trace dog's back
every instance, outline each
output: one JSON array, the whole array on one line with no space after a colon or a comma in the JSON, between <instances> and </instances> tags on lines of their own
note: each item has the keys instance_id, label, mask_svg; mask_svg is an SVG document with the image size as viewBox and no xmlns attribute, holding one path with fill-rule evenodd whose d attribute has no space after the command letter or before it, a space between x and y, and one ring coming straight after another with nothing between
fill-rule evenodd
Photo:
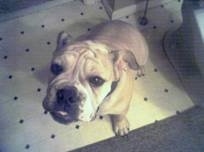
<instances>
[{"instance_id":1,"label":"dog's back","mask_svg":"<svg viewBox=\"0 0 204 152\"><path fill-rule=\"evenodd\" d=\"M109 21L98 25L91 30L91 32L79 38L78 40L82 41L83 40L90 40L106 44L110 49L115 50L128 50L133 52L137 61L137 63L141 66L145 64L147 60L148 56L148 47L147 47L145 39L137 29L131 25L122 21L116 20L114 21Z\"/></svg>"}]
</instances>

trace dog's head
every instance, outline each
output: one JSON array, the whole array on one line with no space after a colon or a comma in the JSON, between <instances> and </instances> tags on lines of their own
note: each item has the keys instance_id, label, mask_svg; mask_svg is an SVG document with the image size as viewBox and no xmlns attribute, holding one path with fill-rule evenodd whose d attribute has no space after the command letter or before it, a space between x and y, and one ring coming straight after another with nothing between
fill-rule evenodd
<instances>
[{"instance_id":1,"label":"dog's head","mask_svg":"<svg viewBox=\"0 0 204 152\"><path fill-rule=\"evenodd\" d=\"M116 51L112 51L106 46L100 43L89 41L81 41L69 44L69 36L63 32L59 34L58 38L56 51L54 52L53 57L51 64L51 72L53 73L54 77L50 82L47 90L47 94L43 102L43 105L46 110L50 112L54 119L63 123L67 123L73 121L79 120L84 121L90 121L95 118L97 110L106 97L110 95L120 78L120 72L117 70L124 65L121 64L129 65L132 69L137 68L137 64L133 54L129 53L127 53Z\"/></svg>"}]
</instances>

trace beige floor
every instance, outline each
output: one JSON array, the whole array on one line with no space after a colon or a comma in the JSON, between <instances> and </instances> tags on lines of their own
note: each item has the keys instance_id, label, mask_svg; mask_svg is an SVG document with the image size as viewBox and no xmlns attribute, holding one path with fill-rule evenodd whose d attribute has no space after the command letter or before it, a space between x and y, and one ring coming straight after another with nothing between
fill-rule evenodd
<instances>
[{"instance_id":1,"label":"beige floor","mask_svg":"<svg viewBox=\"0 0 204 152\"><path fill-rule=\"evenodd\" d=\"M45 95L46 87L49 76L48 66L53 51L55 47L56 37L60 31L65 30L75 37L85 32L94 25L109 19L103 8L100 9L101 4L97 4L92 6L84 6L78 1L63 4L46 10L8 21L0 23L0 124L0 151L7 152L21 152L25 151L40 152L59 152L68 151L74 149L109 138L114 136L109 122L109 118L105 116L102 120L98 119L89 123L80 122L71 124L67 126L56 123L48 114L44 114L42 106L42 101ZM130 122L131 130L133 130L176 114L176 112L186 110L194 105L189 97L184 90L176 74L165 56L162 52L161 39L164 33L167 29L176 27L181 22L179 12L174 10L171 12L167 10L177 4L174 2L170 4L165 4L166 9L160 7L152 9L149 14L150 20L149 24L143 28L137 25L143 32L148 41L150 49L150 58L146 67L146 76L135 79L135 93L128 115ZM134 24L136 16L132 15L120 19ZM145 102L144 98L148 99ZM156 15L157 20L154 19Z\"/></svg>"}]
</instances>

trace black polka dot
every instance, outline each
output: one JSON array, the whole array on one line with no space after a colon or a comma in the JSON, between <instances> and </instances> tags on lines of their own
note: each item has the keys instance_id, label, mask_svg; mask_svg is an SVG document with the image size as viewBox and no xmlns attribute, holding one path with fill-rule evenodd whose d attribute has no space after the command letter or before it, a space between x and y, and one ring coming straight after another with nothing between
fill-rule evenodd
<instances>
[{"instance_id":1,"label":"black polka dot","mask_svg":"<svg viewBox=\"0 0 204 152\"><path fill-rule=\"evenodd\" d=\"M44 28L45 26L46 25L41 25L41 28Z\"/></svg>"},{"instance_id":2,"label":"black polka dot","mask_svg":"<svg viewBox=\"0 0 204 152\"><path fill-rule=\"evenodd\" d=\"M81 127L78 125L76 125L75 128L78 129Z\"/></svg>"},{"instance_id":3,"label":"black polka dot","mask_svg":"<svg viewBox=\"0 0 204 152\"><path fill-rule=\"evenodd\" d=\"M4 38L0 37L0 41L4 40L2 39Z\"/></svg>"},{"instance_id":4,"label":"black polka dot","mask_svg":"<svg viewBox=\"0 0 204 152\"><path fill-rule=\"evenodd\" d=\"M19 121L20 124L24 123L24 120L22 119L20 120Z\"/></svg>"},{"instance_id":5,"label":"black polka dot","mask_svg":"<svg viewBox=\"0 0 204 152\"><path fill-rule=\"evenodd\" d=\"M26 48L25 51L28 52L31 50L28 48Z\"/></svg>"},{"instance_id":6,"label":"black polka dot","mask_svg":"<svg viewBox=\"0 0 204 152\"><path fill-rule=\"evenodd\" d=\"M90 27L89 29L88 27L87 31L91 31Z\"/></svg>"},{"instance_id":7,"label":"black polka dot","mask_svg":"<svg viewBox=\"0 0 204 152\"><path fill-rule=\"evenodd\" d=\"M50 137L53 139L56 137L53 133Z\"/></svg>"},{"instance_id":8,"label":"black polka dot","mask_svg":"<svg viewBox=\"0 0 204 152\"><path fill-rule=\"evenodd\" d=\"M180 111L176 111L176 114L179 115L180 113Z\"/></svg>"},{"instance_id":9,"label":"black polka dot","mask_svg":"<svg viewBox=\"0 0 204 152\"><path fill-rule=\"evenodd\" d=\"M25 149L29 149L30 147L30 145L28 143L25 147Z\"/></svg>"},{"instance_id":10,"label":"black polka dot","mask_svg":"<svg viewBox=\"0 0 204 152\"><path fill-rule=\"evenodd\" d=\"M170 20L171 23L174 23L174 20Z\"/></svg>"},{"instance_id":11,"label":"black polka dot","mask_svg":"<svg viewBox=\"0 0 204 152\"><path fill-rule=\"evenodd\" d=\"M19 32L23 35L24 33L24 31Z\"/></svg>"},{"instance_id":12,"label":"black polka dot","mask_svg":"<svg viewBox=\"0 0 204 152\"><path fill-rule=\"evenodd\" d=\"M37 88L37 92L41 92L41 88Z\"/></svg>"},{"instance_id":13,"label":"black polka dot","mask_svg":"<svg viewBox=\"0 0 204 152\"><path fill-rule=\"evenodd\" d=\"M181 0L178 0L178 2L181 2Z\"/></svg>"},{"instance_id":14,"label":"black polka dot","mask_svg":"<svg viewBox=\"0 0 204 152\"><path fill-rule=\"evenodd\" d=\"M33 67L32 66L31 71L35 71L35 68Z\"/></svg>"},{"instance_id":15,"label":"black polka dot","mask_svg":"<svg viewBox=\"0 0 204 152\"><path fill-rule=\"evenodd\" d=\"M6 60L8 57L9 56L5 56L2 58Z\"/></svg>"},{"instance_id":16,"label":"black polka dot","mask_svg":"<svg viewBox=\"0 0 204 152\"><path fill-rule=\"evenodd\" d=\"M48 41L47 44L48 45L50 45L52 43Z\"/></svg>"},{"instance_id":17,"label":"black polka dot","mask_svg":"<svg viewBox=\"0 0 204 152\"><path fill-rule=\"evenodd\" d=\"M164 92L168 93L168 89L164 89Z\"/></svg>"},{"instance_id":18,"label":"black polka dot","mask_svg":"<svg viewBox=\"0 0 204 152\"><path fill-rule=\"evenodd\" d=\"M17 100L18 100L18 97L16 96L12 99Z\"/></svg>"},{"instance_id":19,"label":"black polka dot","mask_svg":"<svg viewBox=\"0 0 204 152\"><path fill-rule=\"evenodd\" d=\"M45 110L44 113L45 115L49 112Z\"/></svg>"},{"instance_id":20,"label":"black polka dot","mask_svg":"<svg viewBox=\"0 0 204 152\"><path fill-rule=\"evenodd\" d=\"M100 6L99 9L102 10L103 8L104 7Z\"/></svg>"},{"instance_id":21,"label":"black polka dot","mask_svg":"<svg viewBox=\"0 0 204 152\"><path fill-rule=\"evenodd\" d=\"M148 98L146 97L144 97L144 101L148 101Z\"/></svg>"},{"instance_id":22,"label":"black polka dot","mask_svg":"<svg viewBox=\"0 0 204 152\"><path fill-rule=\"evenodd\" d=\"M99 120L100 118L102 121L103 117L104 116L99 116Z\"/></svg>"},{"instance_id":23,"label":"black polka dot","mask_svg":"<svg viewBox=\"0 0 204 152\"><path fill-rule=\"evenodd\" d=\"M80 15L83 16L84 14L85 13L81 12Z\"/></svg>"},{"instance_id":24,"label":"black polka dot","mask_svg":"<svg viewBox=\"0 0 204 152\"><path fill-rule=\"evenodd\" d=\"M64 22L66 20L63 18L61 18L61 22Z\"/></svg>"},{"instance_id":25,"label":"black polka dot","mask_svg":"<svg viewBox=\"0 0 204 152\"><path fill-rule=\"evenodd\" d=\"M127 20L129 17L130 16L126 16Z\"/></svg>"},{"instance_id":26,"label":"black polka dot","mask_svg":"<svg viewBox=\"0 0 204 152\"><path fill-rule=\"evenodd\" d=\"M163 7L164 9L164 5L160 5L162 9Z\"/></svg>"},{"instance_id":27,"label":"black polka dot","mask_svg":"<svg viewBox=\"0 0 204 152\"><path fill-rule=\"evenodd\" d=\"M158 68L157 70L155 67L154 72L158 72Z\"/></svg>"},{"instance_id":28,"label":"black polka dot","mask_svg":"<svg viewBox=\"0 0 204 152\"><path fill-rule=\"evenodd\" d=\"M11 75L9 75L8 78L11 79L14 77Z\"/></svg>"},{"instance_id":29,"label":"black polka dot","mask_svg":"<svg viewBox=\"0 0 204 152\"><path fill-rule=\"evenodd\" d=\"M154 24L153 29L157 29L157 25L156 27Z\"/></svg>"}]
</instances>

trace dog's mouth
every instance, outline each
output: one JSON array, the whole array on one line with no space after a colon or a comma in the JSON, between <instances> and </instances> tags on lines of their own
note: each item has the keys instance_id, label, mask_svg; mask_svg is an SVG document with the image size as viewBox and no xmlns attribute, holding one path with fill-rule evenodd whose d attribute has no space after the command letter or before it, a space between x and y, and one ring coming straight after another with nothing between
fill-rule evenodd
<instances>
[{"instance_id":1,"label":"dog's mouth","mask_svg":"<svg viewBox=\"0 0 204 152\"><path fill-rule=\"evenodd\" d=\"M65 124L73 122L75 120L69 115L70 114L64 111L56 111L54 112L50 112L51 116L58 122Z\"/></svg>"}]
</instances>

